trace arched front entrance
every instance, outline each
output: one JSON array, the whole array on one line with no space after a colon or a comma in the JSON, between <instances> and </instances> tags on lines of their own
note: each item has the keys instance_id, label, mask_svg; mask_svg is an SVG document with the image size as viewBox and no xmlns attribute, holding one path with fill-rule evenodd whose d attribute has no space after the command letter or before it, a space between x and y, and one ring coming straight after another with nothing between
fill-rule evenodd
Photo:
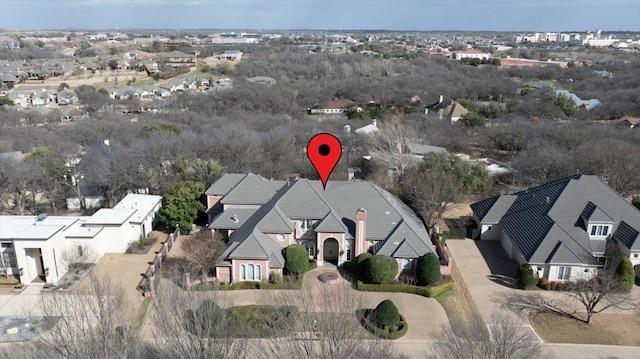
<instances>
[{"instance_id":1,"label":"arched front entrance","mask_svg":"<svg viewBox=\"0 0 640 359\"><path fill-rule=\"evenodd\" d=\"M337 265L338 261L339 251L339 245L337 239L333 238L327 238L323 244L323 260L331 263Z\"/></svg>"}]
</instances>

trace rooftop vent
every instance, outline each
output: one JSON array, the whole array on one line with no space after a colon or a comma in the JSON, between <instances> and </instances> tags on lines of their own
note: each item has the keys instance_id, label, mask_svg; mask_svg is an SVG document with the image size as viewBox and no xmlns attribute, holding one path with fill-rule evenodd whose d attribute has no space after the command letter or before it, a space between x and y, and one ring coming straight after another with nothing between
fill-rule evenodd
<instances>
[{"instance_id":1,"label":"rooftop vent","mask_svg":"<svg viewBox=\"0 0 640 359\"><path fill-rule=\"evenodd\" d=\"M238 223L239 221L238 217L235 213L232 217L232 220L235 222L233 223Z\"/></svg>"},{"instance_id":2,"label":"rooftop vent","mask_svg":"<svg viewBox=\"0 0 640 359\"><path fill-rule=\"evenodd\" d=\"M45 220L48 216L49 215L45 213L41 213L43 214L39 214L36 218L36 221L39 222L41 222Z\"/></svg>"}]
</instances>

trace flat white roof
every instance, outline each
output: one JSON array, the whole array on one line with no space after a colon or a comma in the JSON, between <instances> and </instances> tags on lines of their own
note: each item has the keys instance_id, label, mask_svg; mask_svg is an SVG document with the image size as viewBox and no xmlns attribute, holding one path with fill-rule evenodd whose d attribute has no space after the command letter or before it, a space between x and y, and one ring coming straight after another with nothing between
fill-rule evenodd
<instances>
[{"instance_id":1,"label":"flat white roof","mask_svg":"<svg viewBox=\"0 0 640 359\"><path fill-rule=\"evenodd\" d=\"M128 219L132 222L136 223L140 223L153 209L157 205L162 202L162 196L149 195L143 194L129 194L118 203L113 209L136 209L138 210L131 219Z\"/></svg>"},{"instance_id":2,"label":"flat white roof","mask_svg":"<svg viewBox=\"0 0 640 359\"><path fill-rule=\"evenodd\" d=\"M42 240L46 240L50 238L66 226L60 225L32 225L24 227L19 231L13 235L13 239L27 239Z\"/></svg>"},{"instance_id":3,"label":"flat white roof","mask_svg":"<svg viewBox=\"0 0 640 359\"><path fill-rule=\"evenodd\" d=\"M47 217L42 221L37 221L37 216L0 216L0 239L48 239L59 230L73 225L80 217L67 217L61 216Z\"/></svg>"},{"instance_id":4,"label":"flat white roof","mask_svg":"<svg viewBox=\"0 0 640 359\"><path fill-rule=\"evenodd\" d=\"M65 231L65 237L70 238L93 238L99 233L103 230L103 227L83 226L84 221L79 221Z\"/></svg>"},{"instance_id":5,"label":"flat white roof","mask_svg":"<svg viewBox=\"0 0 640 359\"><path fill-rule=\"evenodd\" d=\"M104 208L99 210L92 216L83 223L86 225L120 225L127 221L136 211L136 209L108 209Z\"/></svg>"}]
</instances>

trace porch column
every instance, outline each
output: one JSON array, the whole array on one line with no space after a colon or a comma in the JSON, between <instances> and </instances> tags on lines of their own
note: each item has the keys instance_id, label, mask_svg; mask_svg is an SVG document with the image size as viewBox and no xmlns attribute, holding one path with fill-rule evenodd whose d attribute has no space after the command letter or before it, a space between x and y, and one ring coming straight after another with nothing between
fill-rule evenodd
<instances>
[{"instance_id":1,"label":"porch column","mask_svg":"<svg viewBox=\"0 0 640 359\"><path fill-rule=\"evenodd\" d=\"M324 242L324 238L318 238L317 240L317 244L316 248L317 252L317 266L323 266L324 257L323 248Z\"/></svg>"}]
</instances>

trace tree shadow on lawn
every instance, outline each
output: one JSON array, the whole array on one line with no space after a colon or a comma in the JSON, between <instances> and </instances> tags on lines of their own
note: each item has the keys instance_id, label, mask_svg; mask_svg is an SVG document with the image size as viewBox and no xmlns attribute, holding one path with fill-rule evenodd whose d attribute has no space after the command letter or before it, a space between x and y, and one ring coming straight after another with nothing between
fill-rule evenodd
<instances>
[{"instance_id":1,"label":"tree shadow on lawn","mask_svg":"<svg viewBox=\"0 0 640 359\"><path fill-rule=\"evenodd\" d=\"M554 300L545 298L541 295L533 293L528 293L524 294L520 293L513 293L503 294L493 296L493 300L504 308L521 315L524 314L528 315L545 314L551 314L566 318L573 319L580 322L585 322L584 319L577 310L568 308L566 304L560 303Z\"/></svg>"}]
</instances>

